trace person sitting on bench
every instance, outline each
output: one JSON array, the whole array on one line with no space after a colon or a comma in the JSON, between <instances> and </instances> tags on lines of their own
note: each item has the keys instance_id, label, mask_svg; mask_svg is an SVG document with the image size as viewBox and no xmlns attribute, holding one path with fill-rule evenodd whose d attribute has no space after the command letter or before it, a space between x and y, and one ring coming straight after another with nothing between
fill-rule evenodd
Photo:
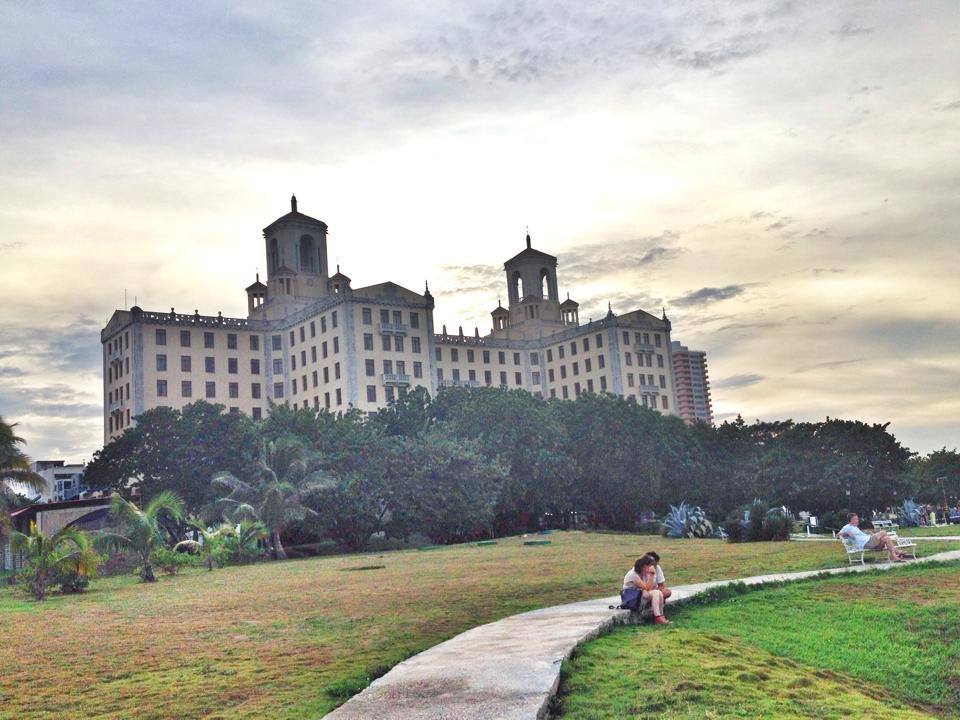
<instances>
[{"instance_id":1,"label":"person sitting on bench","mask_svg":"<svg viewBox=\"0 0 960 720\"><path fill-rule=\"evenodd\" d=\"M837 533L842 537L852 540L858 549L877 550L886 549L890 562L905 562L905 557L898 549L895 542L884 530L869 535L859 529L859 516L855 513L848 513L848 523Z\"/></svg>"},{"instance_id":2,"label":"person sitting on bench","mask_svg":"<svg viewBox=\"0 0 960 720\"><path fill-rule=\"evenodd\" d=\"M633 568L627 572L624 577L621 592L622 606L633 610L641 610L644 605L649 604L654 614L654 622L658 624L669 624L670 621L665 618L663 614L664 599L662 591L656 588L656 560L648 555L644 555L636 561Z\"/></svg>"},{"instance_id":3,"label":"person sitting on bench","mask_svg":"<svg viewBox=\"0 0 960 720\"><path fill-rule=\"evenodd\" d=\"M664 601L672 595L672 591L666 586L664 574L660 564L660 555L655 551L648 551L646 554L654 559L656 563L656 571L655 578L656 588L661 591Z\"/></svg>"}]
</instances>

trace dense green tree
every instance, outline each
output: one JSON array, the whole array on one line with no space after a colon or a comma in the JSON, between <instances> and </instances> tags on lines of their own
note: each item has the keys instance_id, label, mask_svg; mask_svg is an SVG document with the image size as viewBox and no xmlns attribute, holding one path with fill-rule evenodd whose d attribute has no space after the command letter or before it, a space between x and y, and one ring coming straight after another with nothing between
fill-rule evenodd
<instances>
[{"instance_id":1,"label":"dense green tree","mask_svg":"<svg viewBox=\"0 0 960 720\"><path fill-rule=\"evenodd\" d=\"M98 539L101 545L130 548L138 557L141 564L141 580L145 582L154 582L156 578L153 571L153 557L155 549L166 546L166 540L175 540L175 531L171 529L183 519L183 503L175 493L166 490L156 493L143 509L114 492L111 501L110 515L122 525L118 531L101 533ZM164 527L165 520L171 524Z\"/></svg>"},{"instance_id":2,"label":"dense green tree","mask_svg":"<svg viewBox=\"0 0 960 720\"><path fill-rule=\"evenodd\" d=\"M7 423L0 416L0 534L10 527L9 520L9 510L23 503L22 492L42 492L46 486L43 478L30 470L30 458L19 448L25 441L14 433L16 425Z\"/></svg>"},{"instance_id":3,"label":"dense green tree","mask_svg":"<svg viewBox=\"0 0 960 720\"><path fill-rule=\"evenodd\" d=\"M55 582L59 576L69 575L84 579L92 578L100 558L94 550L86 534L70 526L65 526L48 538L36 528L32 528L29 534L13 531L10 536L12 549L23 554L27 562L26 567L20 572L25 578L29 590L38 601L45 598L48 586Z\"/></svg>"},{"instance_id":4,"label":"dense green tree","mask_svg":"<svg viewBox=\"0 0 960 720\"><path fill-rule=\"evenodd\" d=\"M954 507L960 499L960 454L956 449L948 451L945 447L920 458L916 458L911 461L909 469L909 493L923 502L939 505L945 500Z\"/></svg>"}]
</instances>

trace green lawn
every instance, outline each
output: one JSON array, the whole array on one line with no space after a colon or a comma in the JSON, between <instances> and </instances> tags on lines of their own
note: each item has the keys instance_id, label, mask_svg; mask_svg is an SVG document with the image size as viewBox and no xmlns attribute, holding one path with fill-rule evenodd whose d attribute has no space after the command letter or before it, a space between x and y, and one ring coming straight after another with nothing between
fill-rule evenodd
<instances>
[{"instance_id":1,"label":"green lawn","mask_svg":"<svg viewBox=\"0 0 960 720\"><path fill-rule=\"evenodd\" d=\"M559 702L563 720L647 718L828 718L865 717L900 718L960 718L960 563L934 566L912 566L883 573L843 576L752 591L708 604L689 604L672 612L673 625L665 629L649 626L622 628L587 645L567 666Z\"/></svg>"},{"instance_id":2,"label":"green lawn","mask_svg":"<svg viewBox=\"0 0 960 720\"><path fill-rule=\"evenodd\" d=\"M901 528L896 531L900 536L926 537L945 536L960 536L960 525L946 525L935 527L917 527Z\"/></svg>"},{"instance_id":3,"label":"green lawn","mask_svg":"<svg viewBox=\"0 0 960 720\"><path fill-rule=\"evenodd\" d=\"M471 627L532 608L616 594L624 572L638 555L651 548L660 551L670 582L678 583L844 565L847 559L837 544L788 542L733 545L714 540L666 540L660 537L554 532L549 546L523 546L521 538L506 538L491 546L453 546L428 552L411 551L331 557L205 571L197 570L144 586L131 577L97 580L83 596L53 596L42 604L32 601L16 588L0 588L0 715L21 718L297 718L322 716L399 661ZM945 548L946 543L925 543L922 554Z\"/></svg>"}]
</instances>

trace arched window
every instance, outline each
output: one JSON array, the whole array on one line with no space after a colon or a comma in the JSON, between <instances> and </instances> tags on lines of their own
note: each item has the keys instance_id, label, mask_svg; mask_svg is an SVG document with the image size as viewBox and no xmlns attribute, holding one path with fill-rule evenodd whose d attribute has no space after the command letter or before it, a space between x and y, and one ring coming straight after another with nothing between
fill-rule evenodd
<instances>
[{"instance_id":1,"label":"arched window","mask_svg":"<svg viewBox=\"0 0 960 720\"><path fill-rule=\"evenodd\" d=\"M279 252L278 243L276 238L272 238L270 241L269 252L269 263L271 272L276 272L280 266L279 257Z\"/></svg>"},{"instance_id":2,"label":"arched window","mask_svg":"<svg viewBox=\"0 0 960 720\"><path fill-rule=\"evenodd\" d=\"M541 298L549 298L551 293L549 271L544 267L540 272L540 294Z\"/></svg>"},{"instance_id":3,"label":"arched window","mask_svg":"<svg viewBox=\"0 0 960 720\"><path fill-rule=\"evenodd\" d=\"M300 271L314 272L314 256L313 249L314 241L312 237L308 235L303 235L300 240L299 251L300 263Z\"/></svg>"},{"instance_id":4,"label":"arched window","mask_svg":"<svg viewBox=\"0 0 960 720\"><path fill-rule=\"evenodd\" d=\"M520 271L515 271L511 277L510 291L514 301L523 300L524 294L523 280Z\"/></svg>"}]
</instances>

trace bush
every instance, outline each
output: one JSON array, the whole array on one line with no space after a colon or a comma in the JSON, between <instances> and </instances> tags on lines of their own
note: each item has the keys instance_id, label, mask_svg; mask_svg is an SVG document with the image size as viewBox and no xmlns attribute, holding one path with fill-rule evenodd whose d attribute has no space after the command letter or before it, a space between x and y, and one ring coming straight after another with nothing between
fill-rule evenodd
<instances>
[{"instance_id":1,"label":"bush","mask_svg":"<svg viewBox=\"0 0 960 720\"><path fill-rule=\"evenodd\" d=\"M640 534L658 535L661 534L663 526L663 522L656 520L644 520L637 523L633 531Z\"/></svg>"},{"instance_id":2,"label":"bush","mask_svg":"<svg viewBox=\"0 0 960 720\"><path fill-rule=\"evenodd\" d=\"M154 550L152 557L152 562L159 567L167 575L176 575L182 568L190 566L195 566L200 564L200 558L191 554L183 552L178 552L166 547L161 547Z\"/></svg>"},{"instance_id":3,"label":"bush","mask_svg":"<svg viewBox=\"0 0 960 720\"><path fill-rule=\"evenodd\" d=\"M793 516L790 512L778 507L769 508L764 501L757 499L751 503L729 513L723 526L728 535L728 541L733 542L780 541L789 539L793 524Z\"/></svg>"},{"instance_id":4,"label":"bush","mask_svg":"<svg viewBox=\"0 0 960 720\"><path fill-rule=\"evenodd\" d=\"M670 506L670 512L665 516L662 526L662 534L667 537L676 538L703 538L710 537L713 533L713 527L704 510L698 506L691 506L682 501L679 506Z\"/></svg>"}]
</instances>

